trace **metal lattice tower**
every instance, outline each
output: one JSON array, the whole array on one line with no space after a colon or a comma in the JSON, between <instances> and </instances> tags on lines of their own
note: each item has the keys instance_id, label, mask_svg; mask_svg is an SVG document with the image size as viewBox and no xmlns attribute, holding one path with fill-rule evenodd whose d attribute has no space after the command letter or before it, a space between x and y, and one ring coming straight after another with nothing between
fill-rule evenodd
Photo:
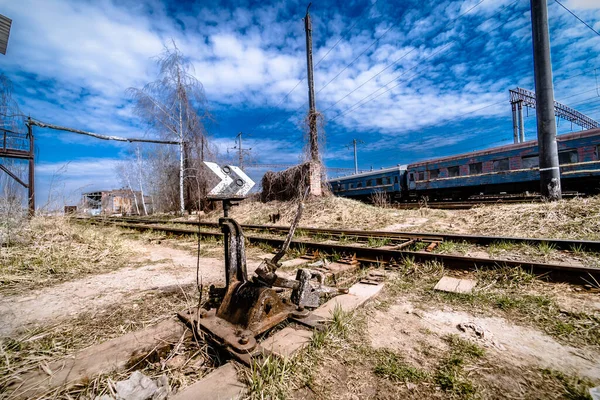
<instances>
[{"instance_id":1,"label":"metal lattice tower","mask_svg":"<svg viewBox=\"0 0 600 400\"><path fill-rule=\"evenodd\" d=\"M515 143L524 141L524 128L522 108L524 106L536 108L536 101L535 92L525 89L517 87L516 89L510 89L510 102L512 106L513 118L513 126ZM554 109L556 116L576 124L586 129L600 128L600 123L585 115L561 103L554 101Z\"/></svg>"}]
</instances>

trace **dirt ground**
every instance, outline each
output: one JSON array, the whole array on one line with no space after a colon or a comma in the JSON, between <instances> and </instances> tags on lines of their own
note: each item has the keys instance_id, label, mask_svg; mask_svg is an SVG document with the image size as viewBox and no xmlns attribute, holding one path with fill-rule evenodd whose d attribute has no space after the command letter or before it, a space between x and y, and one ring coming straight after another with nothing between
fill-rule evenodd
<instances>
[{"instance_id":1,"label":"dirt ground","mask_svg":"<svg viewBox=\"0 0 600 400\"><path fill-rule=\"evenodd\" d=\"M106 274L93 275L18 295L0 296L0 319L3 323L0 327L0 336L8 336L20 329L76 315L84 311L88 312L121 302L129 302L150 290L162 290L173 287L182 287L196 282L196 271L197 259L192 252L167 246L162 244L147 244L129 240L126 245L135 252L130 261L132 265ZM203 257L200 260L200 275L204 284L224 284L223 258ZM248 272L252 273L261 262L260 258L254 257L248 260Z\"/></svg>"},{"instance_id":2,"label":"dirt ground","mask_svg":"<svg viewBox=\"0 0 600 400\"><path fill-rule=\"evenodd\" d=\"M454 310L450 308L423 310L414 306L409 299L399 298L394 305L384 312L375 310L369 316L368 327L371 344L376 348L388 348L399 352L416 365L427 363L415 350L424 345L435 351L443 351L446 347L441 337L451 334L457 334L486 348L493 359L502 359L502 363L509 363L517 367L525 366L530 367L534 366L557 370L567 374L572 374L594 379L600 378L600 350L587 348L584 349L562 344L546 334L535 329L514 324L505 318L476 316L467 312Z\"/></svg>"}]
</instances>

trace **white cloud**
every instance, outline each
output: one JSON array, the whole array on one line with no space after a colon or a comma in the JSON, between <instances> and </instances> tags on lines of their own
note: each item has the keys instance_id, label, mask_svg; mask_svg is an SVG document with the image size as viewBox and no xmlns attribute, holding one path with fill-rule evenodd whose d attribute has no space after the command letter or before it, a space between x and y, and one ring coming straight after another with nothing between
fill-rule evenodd
<instances>
[{"instance_id":1,"label":"white cloud","mask_svg":"<svg viewBox=\"0 0 600 400\"><path fill-rule=\"evenodd\" d=\"M302 150L299 131L289 132L290 124L298 125L306 111L306 82L302 82L286 101L280 101L305 75L304 32L300 14L291 17L284 2L253 7L212 7L208 4L194 4L169 13L159 0L121 4L115 1L24 0L2 3L2 12L14 19L8 55L0 60L0 65L23 91L23 110L42 120L98 132L126 136L142 136L145 130L133 116L125 88L140 87L155 78L156 68L152 60L172 38L194 65L195 75L204 85L209 100L235 124L238 111L275 111L247 142L261 163L295 163ZM354 109L327 125L328 132L367 133L395 145L418 129L452 120L471 110L507 99L507 90L517 85L532 88L529 5L509 0L483 2L455 23L451 21L479 2L475 0L431 3L429 11L420 5L391 16L401 8L378 2L351 32L344 34L356 17L344 14L345 9L313 10L314 62L318 62L341 36L346 35L315 70L317 105L329 120L343 112ZM593 75L570 76L600 64L600 39L559 6L550 4L550 13L557 98L566 98L596 84ZM596 27L600 20L600 4L594 0L571 0L564 3ZM348 155L339 149L348 138L331 134L332 146L324 159L348 161ZM483 119L504 117L509 106L503 107L488 107L469 116ZM393 24L392 29L325 88L321 89ZM67 145L94 143L70 134L55 135ZM215 142L223 155L233 143L218 137ZM103 179L89 171L87 182ZM66 175L78 184L84 183L80 176ZM239 129L251 129L246 118ZM52 134L38 130L41 137L51 138ZM299 109L287 119L281 115ZM256 122L265 114L256 114Z\"/></svg>"}]
</instances>

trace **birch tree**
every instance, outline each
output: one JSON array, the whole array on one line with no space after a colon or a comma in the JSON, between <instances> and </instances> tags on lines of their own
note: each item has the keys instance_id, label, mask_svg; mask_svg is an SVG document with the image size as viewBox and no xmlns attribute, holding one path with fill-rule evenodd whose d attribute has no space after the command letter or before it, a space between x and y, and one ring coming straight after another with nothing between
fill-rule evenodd
<instances>
[{"instance_id":1,"label":"birch tree","mask_svg":"<svg viewBox=\"0 0 600 400\"><path fill-rule=\"evenodd\" d=\"M185 167L186 162L185 147L186 142L204 143L206 134L204 122L210 116L207 110L207 102L201 82L193 76L191 63L186 59L173 42L173 48L166 47L163 53L155 59L159 69L157 80L147 84L141 89L131 87L128 91L135 103L135 113L147 124L149 128L160 136L179 142L179 210L182 215L185 210L184 189Z\"/></svg>"}]
</instances>

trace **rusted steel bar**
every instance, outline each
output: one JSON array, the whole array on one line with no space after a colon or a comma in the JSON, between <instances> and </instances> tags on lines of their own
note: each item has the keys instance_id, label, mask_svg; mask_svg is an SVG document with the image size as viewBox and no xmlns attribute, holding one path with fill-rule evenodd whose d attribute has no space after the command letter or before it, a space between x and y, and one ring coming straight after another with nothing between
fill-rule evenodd
<instances>
[{"instance_id":1,"label":"rusted steel bar","mask_svg":"<svg viewBox=\"0 0 600 400\"><path fill-rule=\"evenodd\" d=\"M445 267L460 269L478 268L483 267L494 268L501 267L520 268L537 273L544 273L550 279L557 281L566 281L578 284L584 284L583 279L592 276L595 280L600 280L600 269L581 266L575 266L564 264L555 264L476 257L398 250L392 249L374 248L314 242L299 240L292 240L290 248L301 248L341 254L355 254L360 261L374 263L400 261L408 257L418 262L437 261L443 263ZM204 236L223 237L220 232L199 232L195 230L142 224L118 224L114 224L124 228L140 230L153 230L162 231L178 235L193 235L197 234ZM257 244L262 243L277 247L281 246L285 239L250 236L245 236L249 242Z\"/></svg>"},{"instance_id":2,"label":"rusted steel bar","mask_svg":"<svg viewBox=\"0 0 600 400\"><path fill-rule=\"evenodd\" d=\"M310 234L320 234L332 236L349 236L361 238L386 238L402 240L417 239L428 241L442 241L465 242L473 244L488 245L493 243L504 242L519 243L533 245L545 244L550 245L559 250L571 250L575 248L586 251L600 252L600 241L562 239L540 238L506 237L498 236L486 236L440 233L406 232L372 231L315 228L298 227L297 230ZM139 223L171 223L185 225L198 225L198 221L165 221L146 219L120 219L123 221ZM282 226L270 226L246 224L241 226L244 229L265 230L275 232L287 232L290 227ZM212 227L217 227L217 223L207 222L201 222L199 226Z\"/></svg>"},{"instance_id":3,"label":"rusted steel bar","mask_svg":"<svg viewBox=\"0 0 600 400\"><path fill-rule=\"evenodd\" d=\"M6 173L17 182L23 186L23 187L28 188L28 185L24 182L17 176L11 171L3 165L1 163L0 165L0 170L4 171Z\"/></svg>"}]
</instances>

